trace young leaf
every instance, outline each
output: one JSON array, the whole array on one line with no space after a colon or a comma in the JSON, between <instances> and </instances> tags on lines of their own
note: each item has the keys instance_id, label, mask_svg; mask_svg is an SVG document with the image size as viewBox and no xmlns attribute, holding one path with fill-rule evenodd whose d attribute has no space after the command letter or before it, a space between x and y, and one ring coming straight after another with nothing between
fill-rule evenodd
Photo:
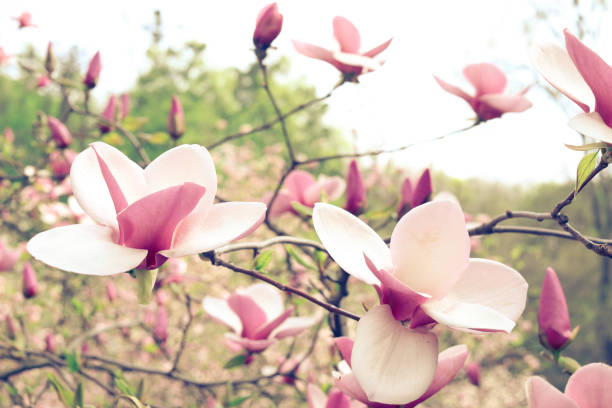
<instances>
[{"instance_id":1,"label":"young leaf","mask_svg":"<svg viewBox=\"0 0 612 408\"><path fill-rule=\"evenodd\" d=\"M572 150L579 151L585 151L606 148L610 146L606 143L602 142L598 142L596 143L592 143L578 146L576 145L565 144L565 146Z\"/></svg>"},{"instance_id":2,"label":"young leaf","mask_svg":"<svg viewBox=\"0 0 612 408\"><path fill-rule=\"evenodd\" d=\"M78 315L83 315L84 311L83 306L80 300L75 297L71 299L71 303L75 311Z\"/></svg>"},{"instance_id":3,"label":"young leaf","mask_svg":"<svg viewBox=\"0 0 612 408\"><path fill-rule=\"evenodd\" d=\"M74 373L79 371L80 367L78 355L76 351L73 351L73 352L65 354L66 362L68 367L70 371Z\"/></svg>"},{"instance_id":4,"label":"young leaf","mask_svg":"<svg viewBox=\"0 0 612 408\"><path fill-rule=\"evenodd\" d=\"M82 384L83 383L79 382L76 389L72 406L72 408L82 408L84 407L83 394L83 389Z\"/></svg>"},{"instance_id":5,"label":"young leaf","mask_svg":"<svg viewBox=\"0 0 612 408\"><path fill-rule=\"evenodd\" d=\"M264 269L269 265L272 260L273 256L273 251L271 250L266 250L259 254L254 260L254 266L255 270L260 271Z\"/></svg>"},{"instance_id":6,"label":"young leaf","mask_svg":"<svg viewBox=\"0 0 612 408\"><path fill-rule=\"evenodd\" d=\"M579 193L585 182L588 177L593 171L596 168L597 164L598 151L595 151L584 156L579 163L577 169L577 174L575 191L576 196Z\"/></svg>"},{"instance_id":7,"label":"young leaf","mask_svg":"<svg viewBox=\"0 0 612 408\"><path fill-rule=\"evenodd\" d=\"M229 407L233 407L238 406L248 399L252 397L249 395L250 396L240 397L236 398L228 402L227 405Z\"/></svg>"},{"instance_id":8,"label":"young leaf","mask_svg":"<svg viewBox=\"0 0 612 408\"><path fill-rule=\"evenodd\" d=\"M243 354L239 354L230 359L224 366L225 369L230 369L244 365L246 361L247 356Z\"/></svg>"},{"instance_id":9,"label":"young leaf","mask_svg":"<svg viewBox=\"0 0 612 408\"><path fill-rule=\"evenodd\" d=\"M48 376L48 378L56 392L61 402L68 408L72 408L74 401L74 396L73 392L64 386L57 378L54 374L50 373Z\"/></svg>"},{"instance_id":10,"label":"young leaf","mask_svg":"<svg viewBox=\"0 0 612 408\"><path fill-rule=\"evenodd\" d=\"M288 245L285 245L285 248L288 254L293 258L301 265L308 269L315 271L317 271L317 269L312 265L308 263L296 252L294 248Z\"/></svg>"},{"instance_id":11,"label":"young leaf","mask_svg":"<svg viewBox=\"0 0 612 408\"><path fill-rule=\"evenodd\" d=\"M123 393L129 396L135 396L136 393L134 389L122 378L117 378L116 376L115 380L115 384L118 389Z\"/></svg>"},{"instance_id":12,"label":"young leaf","mask_svg":"<svg viewBox=\"0 0 612 408\"><path fill-rule=\"evenodd\" d=\"M313 209L309 207L305 206L298 202L294 201L291 204L294 210L299 214L303 216L311 217Z\"/></svg>"}]
</instances>

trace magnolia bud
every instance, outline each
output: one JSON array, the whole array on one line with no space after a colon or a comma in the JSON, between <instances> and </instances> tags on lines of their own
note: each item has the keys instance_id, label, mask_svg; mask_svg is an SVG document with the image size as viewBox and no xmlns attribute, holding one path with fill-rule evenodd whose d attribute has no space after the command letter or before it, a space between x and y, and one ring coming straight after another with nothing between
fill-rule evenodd
<instances>
[{"instance_id":1,"label":"magnolia bud","mask_svg":"<svg viewBox=\"0 0 612 408\"><path fill-rule=\"evenodd\" d=\"M157 309L155 324L153 331L153 337L157 343L162 344L166 342L168 335L168 315L165 307L159 306Z\"/></svg>"},{"instance_id":2,"label":"magnolia bud","mask_svg":"<svg viewBox=\"0 0 612 408\"><path fill-rule=\"evenodd\" d=\"M51 75L55 69L56 65L56 59L51 42L49 42L45 59L45 68L48 74Z\"/></svg>"},{"instance_id":3,"label":"magnolia bud","mask_svg":"<svg viewBox=\"0 0 612 408\"><path fill-rule=\"evenodd\" d=\"M480 373L481 369L478 363L474 362L470 362L465 365L465 369L467 377L472 384L476 386L480 386Z\"/></svg>"},{"instance_id":4,"label":"magnolia bud","mask_svg":"<svg viewBox=\"0 0 612 408\"><path fill-rule=\"evenodd\" d=\"M11 316L7 314L6 319L6 323L7 331L9 339L14 340L16 337L16 328L15 323Z\"/></svg>"},{"instance_id":5,"label":"magnolia bud","mask_svg":"<svg viewBox=\"0 0 612 408\"><path fill-rule=\"evenodd\" d=\"M432 191L432 184L431 177L429 169L425 169L421 175L417 183L413 193L412 200L412 208L413 208L426 202L429 201Z\"/></svg>"},{"instance_id":6,"label":"magnolia bud","mask_svg":"<svg viewBox=\"0 0 612 408\"><path fill-rule=\"evenodd\" d=\"M109 280L109 281L106 282L106 292L108 300L112 303L116 298L117 294L115 286L113 282Z\"/></svg>"},{"instance_id":7,"label":"magnolia bud","mask_svg":"<svg viewBox=\"0 0 612 408\"><path fill-rule=\"evenodd\" d=\"M100 74L101 68L101 61L100 52L98 51L91 60L88 67L83 83L90 89L94 88L96 85Z\"/></svg>"},{"instance_id":8,"label":"magnolia bud","mask_svg":"<svg viewBox=\"0 0 612 408\"><path fill-rule=\"evenodd\" d=\"M346 192L346 199L345 210L346 210L356 215L365 207L366 197L366 193L361 175L356 160L351 160L347 177Z\"/></svg>"},{"instance_id":9,"label":"magnolia bud","mask_svg":"<svg viewBox=\"0 0 612 408\"><path fill-rule=\"evenodd\" d=\"M62 150L56 150L49 155L49 163L53 172L54 176L59 179L62 179L67 176L70 172L71 165L73 161L77 154L73 150L69 149L64 149Z\"/></svg>"},{"instance_id":10,"label":"magnolia bud","mask_svg":"<svg viewBox=\"0 0 612 408\"><path fill-rule=\"evenodd\" d=\"M540 340L543 346L551 350L558 350L563 348L577 333L571 332L570 320L565 296L559 280L554 270L549 267L546 272L542 287L538 312L538 322L539 326Z\"/></svg>"},{"instance_id":11,"label":"magnolia bud","mask_svg":"<svg viewBox=\"0 0 612 408\"><path fill-rule=\"evenodd\" d=\"M38 77L37 82L37 87L39 88L43 88L47 87L50 83L51 82L50 78L46 75L42 75Z\"/></svg>"},{"instance_id":12,"label":"magnolia bud","mask_svg":"<svg viewBox=\"0 0 612 408\"><path fill-rule=\"evenodd\" d=\"M169 114L167 125L167 129L171 137L176 140L180 138L185 132L185 128L184 113L180 101L176 95L172 96L171 108Z\"/></svg>"},{"instance_id":13,"label":"magnolia bud","mask_svg":"<svg viewBox=\"0 0 612 408\"><path fill-rule=\"evenodd\" d=\"M397 212L397 218L399 219L407 212L411 209L412 203L413 191L411 179L406 177L402 184L400 201L398 205Z\"/></svg>"},{"instance_id":14,"label":"magnolia bud","mask_svg":"<svg viewBox=\"0 0 612 408\"><path fill-rule=\"evenodd\" d=\"M126 93L125 93L121 95L120 100L120 111L121 119L125 119L128 115L130 111L130 95Z\"/></svg>"},{"instance_id":15,"label":"magnolia bud","mask_svg":"<svg viewBox=\"0 0 612 408\"><path fill-rule=\"evenodd\" d=\"M99 123L99 128L102 134L107 133L113 128L112 122L113 124L115 121L115 117L116 111L117 99L115 95L111 95L103 112L101 116L103 120Z\"/></svg>"},{"instance_id":16,"label":"magnolia bud","mask_svg":"<svg viewBox=\"0 0 612 408\"><path fill-rule=\"evenodd\" d=\"M56 344L55 339L52 333L48 333L45 338L45 342L46 346L45 350L50 353L55 353L56 348Z\"/></svg>"},{"instance_id":17,"label":"magnolia bud","mask_svg":"<svg viewBox=\"0 0 612 408\"><path fill-rule=\"evenodd\" d=\"M49 128L51 133L51 137L59 148L63 148L67 147L71 144L72 140L71 134L63 123L54 117L48 116L47 119Z\"/></svg>"},{"instance_id":18,"label":"magnolia bud","mask_svg":"<svg viewBox=\"0 0 612 408\"><path fill-rule=\"evenodd\" d=\"M264 51L269 47L272 42L279 34L281 32L283 20L283 16L279 13L278 8L276 3L271 3L262 9L259 13L256 20L256 27L253 36L253 41L257 49Z\"/></svg>"},{"instance_id":19,"label":"magnolia bud","mask_svg":"<svg viewBox=\"0 0 612 408\"><path fill-rule=\"evenodd\" d=\"M25 298L31 298L35 296L38 292L37 281L34 269L32 267L29 262L25 262L23 272L23 294Z\"/></svg>"}]
</instances>

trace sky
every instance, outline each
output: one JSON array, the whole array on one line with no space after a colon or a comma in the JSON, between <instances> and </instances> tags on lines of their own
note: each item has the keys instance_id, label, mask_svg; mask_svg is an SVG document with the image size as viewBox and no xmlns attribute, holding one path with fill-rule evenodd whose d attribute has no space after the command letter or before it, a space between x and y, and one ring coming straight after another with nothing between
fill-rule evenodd
<instances>
[{"instance_id":1,"label":"sky","mask_svg":"<svg viewBox=\"0 0 612 408\"><path fill-rule=\"evenodd\" d=\"M360 84L346 84L336 90L330 100L326 122L338 128L361 151L374 148L388 149L420 141L418 146L383 158L416 172L427 166L457 178L481 177L487 180L521 184L573 179L581 154L567 149L563 143L580 144L582 139L567 126L567 122L579 109L571 104L554 102L543 88L545 83L532 68L528 55L528 46L534 43L555 42L562 46L562 29L575 26L576 13L569 5L558 8L559 2L483 0L380 1L344 0L279 0L279 8L284 17L283 29L269 58L289 57L291 64L290 79L301 79L315 86L320 95L327 93L338 80L338 72L329 64L298 55L291 43L293 39L333 48L332 19L339 14L352 21L360 31L364 50L393 37L392 45L382 55L386 64L380 69L361 77ZM254 60L251 40L257 13L269 1L251 0L150 1L138 2L107 0L103 2L25 0L0 2L0 45L9 53L19 53L29 42L43 53L50 39L57 54L67 53L76 44L84 71L90 57L100 49L104 68L95 95L99 100L130 88L138 74L147 70L146 50L149 45L154 10L161 10L165 45L177 46L193 39L207 43L205 57L208 65L215 68L234 67L244 68ZM509 114L438 142L422 142L469 125L474 114L464 101L442 91L434 80L433 75L472 91L460 72L466 64L491 61L508 74L508 92L514 92L534 83L527 96L535 106L524 113ZM600 20L592 23L603 27L598 39L586 44L597 51L612 50L610 31ZM16 22L10 19L23 11L30 11L37 28L16 31ZM537 10L545 10L552 4L556 11L550 20L534 19Z\"/></svg>"}]
</instances>

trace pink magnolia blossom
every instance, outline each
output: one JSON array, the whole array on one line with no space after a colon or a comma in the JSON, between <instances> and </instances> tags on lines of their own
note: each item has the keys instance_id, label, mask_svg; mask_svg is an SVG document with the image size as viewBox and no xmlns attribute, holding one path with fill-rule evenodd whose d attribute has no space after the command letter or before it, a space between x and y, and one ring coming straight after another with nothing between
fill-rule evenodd
<instances>
[{"instance_id":1,"label":"pink magnolia blossom","mask_svg":"<svg viewBox=\"0 0 612 408\"><path fill-rule=\"evenodd\" d=\"M14 19L18 21L19 25L18 28L20 29L28 27L37 27L36 25L32 24L32 18L31 13L27 12L23 12L19 17L14 17Z\"/></svg>"},{"instance_id":2,"label":"pink magnolia blossom","mask_svg":"<svg viewBox=\"0 0 612 408\"><path fill-rule=\"evenodd\" d=\"M73 150L69 149L54 150L49 156L49 163L53 172L53 175L57 178L62 179L67 176L70 172L71 165L77 155Z\"/></svg>"},{"instance_id":3,"label":"pink magnolia blossom","mask_svg":"<svg viewBox=\"0 0 612 408\"><path fill-rule=\"evenodd\" d=\"M612 97L609 92L612 87L612 68L598 55L587 47L574 36L565 30L566 51L554 44L535 46L531 49L531 58L535 67L550 84L578 105L584 112L577 115L569 121L569 126L575 131L606 143L612 143Z\"/></svg>"},{"instance_id":4,"label":"pink magnolia blossom","mask_svg":"<svg viewBox=\"0 0 612 408\"><path fill-rule=\"evenodd\" d=\"M72 142L72 137L66 126L60 121L53 117L49 116L47 117L48 125L52 138L55 142L58 148L63 148L68 147Z\"/></svg>"},{"instance_id":5,"label":"pink magnolia blossom","mask_svg":"<svg viewBox=\"0 0 612 408\"><path fill-rule=\"evenodd\" d=\"M101 66L101 61L100 52L98 51L90 61L83 83L90 89L94 88L96 86L101 70L102 64Z\"/></svg>"},{"instance_id":6,"label":"pink magnolia blossom","mask_svg":"<svg viewBox=\"0 0 612 408\"><path fill-rule=\"evenodd\" d=\"M179 139L183 135L185 131L185 122L183 108L177 95L173 95L167 123L167 129L171 137L175 140Z\"/></svg>"},{"instance_id":7,"label":"pink magnolia blossom","mask_svg":"<svg viewBox=\"0 0 612 408\"><path fill-rule=\"evenodd\" d=\"M436 337L425 329L435 323L440 323L459 330L471 332L511 331L525 307L528 284L519 273L506 265L490 260L469 258L470 242L461 208L457 203L445 200L430 202L414 208L401 218L392 233L390 247L365 223L344 210L329 204L316 203L313 213L313 223L318 236L330 255L343 270L357 278L374 286L382 304L371 309L359 320L355 342L353 370L368 396L379 396L370 400L387 403L404 403L424 392L434 375L437 357ZM415 388L407 389L395 378L414 378ZM401 350L414 349L415 356ZM393 399L395 394L405 402ZM410 321L405 328L401 321ZM375 384L386 384L377 389Z\"/></svg>"},{"instance_id":8,"label":"pink magnolia blossom","mask_svg":"<svg viewBox=\"0 0 612 408\"><path fill-rule=\"evenodd\" d=\"M3 131L3 135L4 139L7 144L11 144L14 142L15 136L13 131L10 127L6 127Z\"/></svg>"},{"instance_id":9,"label":"pink magnolia blossom","mask_svg":"<svg viewBox=\"0 0 612 408\"><path fill-rule=\"evenodd\" d=\"M23 294L25 298L31 298L35 296L38 292L38 287L36 275L34 270L29 262L25 262L23 272Z\"/></svg>"},{"instance_id":10,"label":"pink magnolia blossom","mask_svg":"<svg viewBox=\"0 0 612 408\"><path fill-rule=\"evenodd\" d=\"M21 254L21 248L13 249L8 248L5 243L0 240L0 271L11 271L15 266Z\"/></svg>"},{"instance_id":11,"label":"pink magnolia blossom","mask_svg":"<svg viewBox=\"0 0 612 408\"><path fill-rule=\"evenodd\" d=\"M162 154L143 170L118 150L102 142L96 142L74 159L70 175L73 193L81 207L98 225L78 224L56 228L37 234L27 243L27 249L36 259L63 270L82 274L109 275L128 271L135 268L152 270L162 265L167 259L209 251L248 234L262 222L266 208L264 204L255 202L231 202L212 205L217 187L217 179L214 164L207 150L200 145L181 145Z\"/></svg>"},{"instance_id":12,"label":"pink magnolia blossom","mask_svg":"<svg viewBox=\"0 0 612 408\"><path fill-rule=\"evenodd\" d=\"M538 321L541 341L549 348L553 350L557 350L562 349L571 338L573 334L571 329L568 309L564 293L561 285L556 273L552 268L548 267L543 281L538 312Z\"/></svg>"},{"instance_id":13,"label":"pink magnolia blossom","mask_svg":"<svg viewBox=\"0 0 612 408\"><path fill-rule=\"evenodd\" d=\"M293 43L296 49L300 54L327 62L336 67L342 74L349 75L353 77L369 72L381 66L382 63L374 58L386 49L393 39L391 39L365 52L360 51L361 45L361 41L359 32L355 26L347 19L338 15L333 21L333 26L334 36L339 46L339 50L335 51L322 48L318 46L293 40Z\"/></svg>"},{"instance_id":14,"label":"pink magnolia blossom","mask_svg":"<svg viewBox=\"0 0 612 408\"><path fill-rule=\"evenodd\" d=\"M263 283L259 283L236 291L224 299L206 296L203 301L204 310L215 320L230 327L234 332L225 334L227 345L236 350L245 349L250 353L261 352L280 339L297 335L314 324L319 319L315 317L290 317L294 310L294 307L284 308L283 301L278 291Z\"/></svg>"},{"instance_id":15,"label":"pink magnolia blossom","mask_svg":"<svg viewBox=\"0 0 612 408\"><path fill-rule=\"evenodd\" d=\"M361 174L357 165L357 161L353 159L350 164L346 183L346 203L344 209L353 214L357 214L365 208L366 202L366 192Z\"/></svg>"},{"instance_id":16,"label":"pink magnolia blossom","mask_svg":"<svg viewBox=\"0 0 612 408\"><path fill-rule=\"evenodd\" d=\"M111 95L104 110L101 115L102 120L98 126L102 134L107 133L113 129L113 125L111 124L115 122L116 111L117 105L117 99L115 95Z\"/></svg>"},{"instance_id":17,"label":"pink magnolia blossom","mask_svg":"<svg viewBox=\"0 0 612 408\"><path fill-rule=\"evenodd\" d=\"M345 337L336 338L336 343L343 357L349 367L337 377L336 386L347 395L365 404L371 408L412 408L428 399L450 383L464 365L468 352L467 346L463 345L453 346L439 353L433 379L429 384L424 392L413 392L411 397L398 396L396 402L386 403L376 400L371 400L372 396L367 394L364 389L351 370L353 364L352 359L354 344L352 339ZM411 378L399 376L395 379L407 391L414 387ZM374 388L381 388L387 385L372 379L378 383L372 384ZM415 353L407 349L402 352ZM399 356L388 356L394 358L404 358Z\"/></svg>"},{"instance_id":18,"label":"pink magnolia blossom","mask_svg":"<svg viewBox=\"0 0 612 408\"><path fill-rule=\"evenodd\" d=\"M569 379L565 388L565 393L562 393L544 379L540 377L530 377L526 383L526 392L529 405L529 408L607 408L612 406L612 367L602 363L592 363L579 368Z\"/></svg>"},{"instance_id":19,"label":"pink magnolia blossom","mask_svg":"<svg viewBox=\"0 0 612 408\"><path fill-rule=\"evenodd\" d=\"M418 179L414 188L411 179L407 177L402 184L400 201L397 208L397 215L399 219L407 212L411 209L422 204L430 199L432 191L432 184L430 170L426 168Z\"/></svg>"},{"instance_id":20,"label":"pink magnolia blossom","mask_svg":"<svg viewBox=\"0 0 612 408\"><path fill-rule=\"evenodd\" d=\"M480 384L480 376L481 368L479 364L475 362L470 362L465 365L465 367L466 375L469 381L475 386L479 386Z\"/></svg>"},{"instance_id":21,"label":"pink magnolia blossom","mask_svg":"<svg viewBox=\"0 0 612 408\"><path fill-rule=\"evenodd\" d=\"M121 119L125 119L128 115L131 109L130 96L128 93L125 93L121 95L120 100L120 115Z\"/></svg>"},{"instance_id":22,"label":"pink magnolia blossom","mask_svg":"<svg viewBox=\"0 0 612 408\"><path fill-rule=\"evenodd\" d=\"M297 213L293 207L292 203L296 202L304 206L312 208L316 202L320 201L324 192L328 200L334 200L340 197L345 188L345 182L339 177L335 177L319 176L317 181L310 173L300 170L293 170L287 177L284 183L284 187L277 196L270 210L270 216L276 217L286 212ZM271 193L263 201L270 201Z\"/></svg>"},{"instance_id":23,"label":"pink magnolia blossom","mask_svg":"<svg viewBox=\"0 0 612 408\"><path fill-rule=\"evenodd\" d=\"M4 65L8 63L12 57L12 55L6 53L2 47L0 47L0 66Z\"/></svg>"},{"instance_id":24,"label":"pink magnolia blossom","mask_svg":"<svg viewBox=\"0 0 612 408\"><path fill-rule=\"evenodd\" d=\"M351 398L338 389L332 389L326 396L321 389L313 384L307 383L306 394L308 408L367 408L364 404Z\"/></svg>"},{"instance_id":25,"label":"pink magnolia blossom","mask_svg":"<svg viewBox=\"0 0 612 408\"><path fill-rule=\"evenodd\" d=\"M256 27L253 36L253 41L257 49L266 50L280 33L282 28L283 18L282 14L279 13L276 2L268 5L261 10L258 15L256 21Z\"/></svg>"},{"instance_id":26,"label":"pink magnolia blossom","mask_svg":"<svg viewBox=\"0 0 612 408\"><path fill-rule=\"evenodd\" d=\"M465 100L472 108L478 117L478 121L485 121L500 117L505 113L510 112L522 112L528 109L533 105L523 95L527 92L528 88L514 95L505 94L504 91L506 87L507 81L505 74L497 67L488 63L481 63L479 64L472 64L465 67L463 73L466 78L474 87L475 93L471 95L457 87L446 82L434 76L435 79L444 90Z\"/></svg>"},{"instance_id":27,"label":"pink magnolia blossom","mask_svg":"<svg viewBox=\"0 0 612 408\"><path fill-rule=\"evenodd\" d=\"M37 87L40 88L44 88L48 86L51 82L50 78L46 75L42 75L38 77L37 82Z\"/></svg>"}]
</instances>

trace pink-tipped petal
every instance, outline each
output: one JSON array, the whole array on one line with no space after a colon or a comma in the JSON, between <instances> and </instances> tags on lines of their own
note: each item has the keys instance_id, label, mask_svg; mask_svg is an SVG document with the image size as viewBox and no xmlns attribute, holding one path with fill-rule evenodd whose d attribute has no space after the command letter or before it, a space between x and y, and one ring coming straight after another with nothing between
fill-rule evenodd
<instances>
[{"instance_id":1,"label":"pink-tipped petal","mask_svg":"<svg viewBox=\"0 0 612 408\"><path fill-rule=\"evenodd\" d=\"M593 363L584 366L577 370L570 378L567 383L565 390L565 394L575 402L581 408L608 408L612 406L612 367L602 363Z\"/></svg>"},{"instance_id":2,"label":"pink-tipped petal","mask_svg":"<svg viewBox=\"0 0 612 408\"><path fill-rule=\"evenodd\" d=\"M566 29L564 31L567 50L576 67L584 80L590 88L595 98L595 109L601 116L606 124L612 127L612 99L609 94L612 88L612 68L598 55L581 42Z\"/></svg>"},{"instance_id":3,"label":"pink-tipped petal","mask_svg":"<svg viewBox=\"0 0 612 408\"><path fill-rule=\"evenodd\" d=\"M447 92L457 96L465 100L468 104L473 105L475 98L459 88L459 87L450 84L446 82L435 76L434 78L441 88Z\"/></svg>"},{"instance_id":4,"label":"pink-tipped petal","mask_svg":"<svg viewBox=\"0 0 612 408\"><path fill-rule=\"evenodd\" d=\"M284 188L293 199L293 200L297 201L302 204L305 204L304 194L307 189L312 186L316 183L314 176L307 172L300 170L294 170L289 174L285 180L284 184Z\"/></svg>"},{"instance_id":5,"label":"pink-tipped petal","mask_svg":"<svg viewBox=\"0 0 612 408\"><path fill-rule=\"evenodd\" d=\"M470 240L466 228L464 214L459 205L450 201L435 201L415 207L400 219L393 232L391 238L390 250L395 268L395 276L414 291L430 295L435 298L439 298L448 293L458 280L468 264L470 249Z\"/></svg>"},{"instance_id":6,"label":"pink-tipped petal","mask_svg":"<svg viewBox=\"0 0 612 408\"><path fill-rule=\"evenodd\" d=\"M501 93L505 89L507 81L504 73L500 69L493 65L488 63L482 63L478 64L472 64L465 67L463 71L465 77L474 86L476 93L476 97L486 94Z\"/></svg>"},{"instance_id":7,"label":"pink-tipped petal","mask_svg":"<svg viewBox=\"0 0 612 408\"><path fill-rule=\"evenodd\" d=\"M33 257L49 265L66 271L90 275L110 275L131 270L139 265L146 256L147 250L130 248L115 244L112 239L113 229L103 226L88 224L77 224L50 229L36 235L27 243L27 250Z\"/></svg>"},{"instance_id":8,"label":"pink-tipped petal","mask_svg":"<svg viewBox=\"0 0 612 408\"><path fill-rule=\"evenodd\" d=\"M287 320L294 310L294 308L290 307L277 317L269 321L264 325L259 327L252 337L254 339L265 339L269 337L271 333Z\"/></svg>"},{"instance_id":9,"label":"pink-tipped petal","mask_svg":"<svg viewBox=\"0 0 612 408\"><path fill-rule=\"evenodd\" d=\"M331 390L328 396L328 399L325 408L351 408L351 402L348 396L344 395L340 390Z\"/></svg>"},{"instance_id":10,"label":"pink-tipped petal","mask_svg":"<svg viewBox=\"0 0 612 408\"><path fill-rule=\"evenodd\" d=\"M166 257L178 257L212 250L244 236L255 229L262 222L265 215L266 208L265 204L258 202L227 202L213 205L209 211L198 205L181 223L176 230L171 249L160 252Z\"/></svg>"},{"instance_id":11,"label":"pink-tipped petal","mask_svg":"<svg viewBox=\"0 0 612 408\"><path fill-rule=\"evenodd\" d=\"M366 52L363 53L364 56L373 58L388 48L388 47L392 41L392 38Z\"/></svg>"},{"instance_id":12,"label":"pink-tipped petal","mask_svg":"<svg viewBox=\"0 0 612 408\"><path fill-rule=\"evenodd\" d=\"M437 322L455 329L471 332L474 331L501 331L509 333L515 327L515 322L491 308L479 304L467 303L444 297L446 298L435 300L426 303L421 306L424 312Z\"/></svg>"},{"instance_id":13,"label":"pink-tipped petal","mask_svg":"<svg viewBox=\"0 0 612 408\"><path fill-rule=\"evenodd\" d=\"M341 196L345 189L346 183L342 178L336 176L332 177L327 177L321 176L316 182L308 187L303 193L302 204L312 208L316 202L320 201L322 194L324 193L328 200L333 201Z\"/></svg>"},{"instance_id":14,"label":"pink-tipped petal","mask_svg":"<svg viewBox=\"0 0 612 408\"><path fill-rule=\"evenodd\" d=\"M95 145L91 146L95 153L97 158L100 169L108 189L110 195L113 202L116 213L118 214L128 206L128 203L117 181L108 166L104 160L97 151Z\"/></svg>"},{"instance_id":15,"label":"pink-tipped petal","mask_svg":"<svg viewBox=\"0 0 612 408\"><path fill-rule=\"evenodd\" d=\"M403 404L417 399L427 390L433 379L437 364L438 353L436 336L431 333L423 333L406 328L399 322L395 320L388 305L379 305L369 310L360 320L357 326L356 336L351 358L353 371L358 381L370 401L388 404Z\"/></svg>"},{"instance_id":16,"label":"pink-tipped petal","mask_svg":"<svg viewBox=\"0 0 612 408\"><path fill-rule=\"evenodd\" d=\"M232 329L235 333L240 334L242 331L242 324L239 317L234 312L225 299L221 299L207 296L203 300L203 307L206 313L212 318L218 322L226 325Z\"/></svg>"},{"instance_id":17,"label":"pink-tipped petal","mask_svg":"<svg viewBox=\"0 0 612 408\"><path fill-rule=\"evenodd\" d=\"M587 408L585 407L579 407L578 405L541 377L532 376L528 378L526 384L525 383L528 403L529 408Z\"/></svg>"},{"instance_id":18,"label":"pink-tipped petal","mask_svg":"<svg viewBox=\"0 0 612 408\"><path fill-rule=\"evenodd\" d=\"M562 48L553 44L534 46L530 48L530 57L533 64L537 71L556 89L564 94L579 106L585 112L589 112L595 105L595 97L593 92L585 81L567 52Z\"/></svg>"},{"instance_id":19,"label":"pink-tipped petal","mask_svg":"<svg viewBox=\"0 0 612 408\"><path fill-rule=\"evenodd\" d=\"M348 337L339 337L334 339L336 345L339 350L342 357L347 363L351 368L351 361L352 349L354 345L354 340Z\"/></svg>"},{"instance_id":20,"label":"pink-tipped petal","mask_svg":"<svg viewBox=\"0 0 612 408\"><path fill-rule=\"evenodd\" d=\"M70 174L71 185L75 196L79 204L90 217L99 223L113 227L117 227L116 213L112 198L100 167L96 151L112 172L113 176L128 204L136 201L146 195L147 189L142 169L117 149L102 142L94 142L95 152L91 147L78 154L72 164Z\"/></svg>"},{"instance_id":21,"label":"pink-tipped petal","mask_svg":"<svg viewBox=\"0 0 612 408\"><path fill-rule=\"evenodd\" d=\"M317 203L313 211L313 221L314 227L321 241L331 256L338 265L348 273L369 284L376 284L380 283L365 263L363 256L364 252L378 269L389 269L393 267L389 249L382 239L367 224L348 212L338 207L329 204Z\"/></svg>"},{"instance_id":22,"label":"pink-tipped petal","mask_svg":"<svg viewBox=\"0 0 612 408\"><path fill-rule=\"evenodd\" d=\"M339 63L334 60L332 51L323 48L318 46L293 40L293 44L297 52L305 56L325 61L335 66Z\"/></svg>"},{"instance_id":23,"label":"pink-tipped petal","mask_svg":"<svg viewBox=\"0 0 612 408\"><path fill-rule=\"evenodd\" d=\"M342 52L333 52L333 58L340 63L347 66L352 67L357 67L361 69L361 73L365 73L379 69L383 64L382 60L375 59L371 57L355 54Z\"/></svg>"},{"instance_id":24,"label":"pink-tipped petal","mask_svg":"<svg viewBox=\"0 0 612 408\"><path fill-rule=\"evenodd\" d=\"M612 129L603 120L599 113L595 112L583 113L577 115L570 120L568 124L572 129L584 135L606 143L612 144Z\"/></svg>"},{"instance_id":25,"label":"pink-tipped petal","mask_svg":"<svg viewBox=\"0 0 612 408\"><path fill-rule=\"evenodd\" d=\"M276 342L276 339L252 340L253 339L243 338L239 337L232 333L226 333L225 338L227 342L235 346L241 347L251 352L260 352L264 350Z\"/></svg>"},{"instance_id":26,"label":"pink-tipped petal","mask_svg":"<svg viewBox=\"0 0 612 408\"><path fill-rule=\"evenodd\" d=\"M441 352L438 357L438 363L433 381L425 393L416 400L406 405L404 408L412 408L431 397L451 382L456 375L462 368L468 355L468 350L466 345L456 345L458 346L451 347Z\"/></svg>"},{"instance_id":27,"label":"pink-tipped petal","mask_svg":"<svg viewBox=\"0 0 612 408\"><path fill-rule=\"evenodd\" d=\"M286 320L278 327L272 333L271 337L279 339L283 338L288 337L296 336L312 326L320 319L318 316L313 316L311 317L291 317Z\"/></svg>"},{"instance_id":28,"label":"pink-tipped petal","mask_svg":"<svg viewBox=\"0 0 612 408\"><path fill-rule=\"evenodd\" d=\"M274 218L279 216L287 212L295 212L292 202L297 202L297 200L292 193L287 190L281 190L277 195L270 209L270 217ZM270 206L270 201L272 197L272 193L267 193L262 200L268 206Z\"/></svg>"},{"instance_id":29,"label":"pink-tipped petal","mask_svg":"<svg viewBox=\"0 0 612 408\"><path fill-rule=\"evenodd\" d=\"M241 320L242 328L241 336L244 337L256 340L260 340L262 338L256 338L255 334L260 328L266 324L267 318L265 313L257 304L254 300L247 296L235 293L228 297L227 302L230 307Z\"/></svg>"},{"instance_id":30,"label":"pink-tipped petal","mask_svg":"<svg viewBox=\"0 0 612 408\"><path fill-rule=\"evenodd\" d=\"M532 104L528 99L521 95L490 94L480 96L479 100L480 104L485 104L489 109L501 112L501 113L512 112L522 112L530 108Z\"/></svg>"},{"instance_id":31,"label":"pink-tipped petal","mask_svg":"<svg viewBox=\"0 0 612 408\"><path fill-rule=\"evenodd\" d=\"M306 390L306 396L307 400L308 408L325 408L327 397L319 387L313 384L309 383L308 382Z\"/></svg>"},{"instance_id":32,"label":"pink-tipped petal","mask_svg":"<svg viewBox=\"0 0 612 408\"><path fill-rule=\"evenodd\" d=\"M355 376L351 371L350 373L342 374L336 381L336 386L344 393L354 399L368 405L370 407L377 407L382 404L372 404L368 399L368 397Z\"/></svg>"},{"instance_id":33,"label":"pink-tipped petal","mask_svg":"<svg viewBox=\"0 0 612 408\"><path fill-rule=\"evenodd\" d=\"M334 36L339 44L342 52L356 54L359 50L361 46L360 34L355 26L347 19L337 15L333 20L333 26Z\"/></svg>"},{"instance_id":34,"label":"pink-tipped petal","mask_svg":"<svg viewBox=\"0 0 612 408\"><path fill-rule=\"evenodd\" d=\"M258 306L264 311L268 321L272 320L281 315L284 311L283 299L278 290L265 283L256 283L238 292L253 299Z\"/></svg>"}]
</instances>

